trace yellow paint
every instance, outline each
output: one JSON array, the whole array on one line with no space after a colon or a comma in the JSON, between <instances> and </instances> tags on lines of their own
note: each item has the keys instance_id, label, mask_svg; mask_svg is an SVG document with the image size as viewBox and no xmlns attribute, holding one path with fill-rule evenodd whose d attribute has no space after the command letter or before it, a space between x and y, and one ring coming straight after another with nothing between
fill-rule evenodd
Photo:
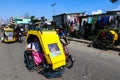
<instances>
[{"instance_id":1,"label":"yellow paint","mask_svg":"<svg viewBox=\"0 0 120 80\"><path fill-rule=\"evenodd\" d=\"M27 35L27 39L30 34L32 35L36 35L39 39L41 45L44 52L44 55L47 61L47 63L52 65L52 68L53 70L60 67L65 65L66 63L65 57L62 45L59 39L59 37L57 33L55 32L57 31L47 31L33 30L29 30ZM60 54L55 56L54 57L51 53L48 45L52 45L50 44L54 44L58 45L59 50Z\"/></svg>"}]
</instances>

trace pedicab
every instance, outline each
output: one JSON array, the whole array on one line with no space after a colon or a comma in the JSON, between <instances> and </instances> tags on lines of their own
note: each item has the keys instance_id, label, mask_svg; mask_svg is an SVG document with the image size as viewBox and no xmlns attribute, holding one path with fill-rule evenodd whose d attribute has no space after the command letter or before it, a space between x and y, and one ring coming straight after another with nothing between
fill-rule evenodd
<instances>
[{"instance_id":1,"label":"pedicab","mask_svg":"<svg viewBox=\"0 0 120 80\"><path fill-rule=\"evenodd\" d=\"M94 47L102 49L106 49L113 48L113 47L118 45L118 34L113 30L101 30L93 41L93 47Z\"/></svg>"},{"instance_id":2,"label":"pedicab","mask_svg":"<svg viewBox=\"0 0 120 80\"><path fill-rule=\"evenodd\" d=\"M37 71L38 71L48 78L55 77L63 76L62 75L63 73L65 68L64 68L66 64L66 59L62 45L60 41L57 33L55 32L57 31L51 30L43 30L40 28L33 28L29 30L27 34L26 39L27 44L32 42L33 35L34 36L36 36L38 38L39 44L40 45L43 52L44 58L44 63L36 66L34 62L33 55L32 57L32 53L30 50L30 52L26 50L24 54L25 62L26 67L30 70L32 70L36 69L37 66ZM53 47L55 48L54 50L56 51L52 51Z\"/></svg>"},{"instance_id":3,"label":"pedicab","mask_svg":"<svg viewBox=\"0 0 120 80\"><path fill-rule=\"evenodd\" d=\"M15 35L14 36L14 32L13 28L6 27L8 28L4 28L3 31L3 36L1 38L2 42L15 42L17 39Z\"/></svg>"}]
</instances>

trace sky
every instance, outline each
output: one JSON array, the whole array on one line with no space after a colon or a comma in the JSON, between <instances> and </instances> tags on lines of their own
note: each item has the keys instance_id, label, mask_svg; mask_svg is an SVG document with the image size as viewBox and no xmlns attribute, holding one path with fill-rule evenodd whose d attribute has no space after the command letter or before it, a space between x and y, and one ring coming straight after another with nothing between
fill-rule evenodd
<instances>
[{"instance_id":1,"label":"sky","mask_svg":"<svg viewBox=\"0 0 120 80\"><path fill-rule=\"evenodd\" d=\"M84 12L88 14L90 14L95 13L93 14L99 13L103 13L107 11L116 10L120 10L120 1L119 1L115 3L111 3L110 0L0 0L0 18L4 18L2 19L8 18L12 16L21 16L21 17L25 15L27 13L31 16L41 17L43 16L47 18L48 19L52 19L53 14L54 15L58 15L64 13L77 13ZM51 5L55 3L57 5L51 6Z\"/></svg>"}]
</instances>

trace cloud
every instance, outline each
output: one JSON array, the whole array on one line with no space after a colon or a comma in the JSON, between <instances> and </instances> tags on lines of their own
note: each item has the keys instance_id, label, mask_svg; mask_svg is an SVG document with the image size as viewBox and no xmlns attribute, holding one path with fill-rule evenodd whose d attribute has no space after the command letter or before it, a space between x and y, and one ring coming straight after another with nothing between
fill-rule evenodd
<instances>
[{"instance_id":1,"label":"cloud","mask_svg":"<svg viewBox=\"0 0 120 80\"><path fill-rule=\"evenodd\" d=\"M114 10L120 10L120 5L118 5L118 7Z\"/></svg>"},{"instance_id":2,"label":"cloud","mask_svg":"<svg viewBox=\"0 0 120 80\"><path fill-rule=\"evenodd\" d=\"M92 15L98 14L102 14L102 10L96 10L98 11L94 11L93 10Z\"/></svg>"}]
</instances>

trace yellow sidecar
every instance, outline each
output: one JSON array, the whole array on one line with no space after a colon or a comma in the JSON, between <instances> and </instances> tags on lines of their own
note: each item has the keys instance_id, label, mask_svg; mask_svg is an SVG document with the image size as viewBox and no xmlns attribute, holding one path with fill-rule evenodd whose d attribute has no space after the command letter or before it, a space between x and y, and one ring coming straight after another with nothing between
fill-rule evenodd
<instances>
[{"instance_id":1,"label":"yellow sidecar","mask_svg":"<svg viewBox=\"0 0 120 80\"><path fill-rule=\"evenodd\" d=\"M9 28L4 28L3 31L3 37L1 37L2 42L15 42L17 39L14 34L14 32L13 28L11 28L7 27Z\"/></svg>"},{"instance_id":2,"label":"yellow sidecar","mask_svg":"<svg viewBox=\"0 0 120 80\"><path fill-rule=\"evenodd\" d=\"M59 37L55 30L43 30L39 28L32 28L34 29L30 29L27 34L26 39L27 44L31 43L33 39L33 36L36 36L38 39L39 45L41 46L45 60L45 64L47 65L47 69L44 70L46 70L45 73L46 74L49 76L50 76L53 75L51 76L55 75L51 73L51 72L56 71L57 71L61 74L58 75L61 75L62 74L64 69L63 69L66 64L66 60L62 45L59 39ZM28 67L29 65L29 61L30 60L26 59L27 64ZM27 58L26 54L25 55L25 59L26 57ZM50 73L47 72L49 72L50 70ZM28 63L27 61L28 60Z\"/></svg>"},{"instance_id":3,"label":"yellow sidecar","mask_svg":"<svg viewBox=\"0 0 120 80\"><path fill-rule=\"evenodd\" d=\"M117 46L118 44L118 34L113 30L101 30L93 41L93 46L96 47L103 49L108 49L114 47L112 46Z\"/></svg>"}]
</instances>

